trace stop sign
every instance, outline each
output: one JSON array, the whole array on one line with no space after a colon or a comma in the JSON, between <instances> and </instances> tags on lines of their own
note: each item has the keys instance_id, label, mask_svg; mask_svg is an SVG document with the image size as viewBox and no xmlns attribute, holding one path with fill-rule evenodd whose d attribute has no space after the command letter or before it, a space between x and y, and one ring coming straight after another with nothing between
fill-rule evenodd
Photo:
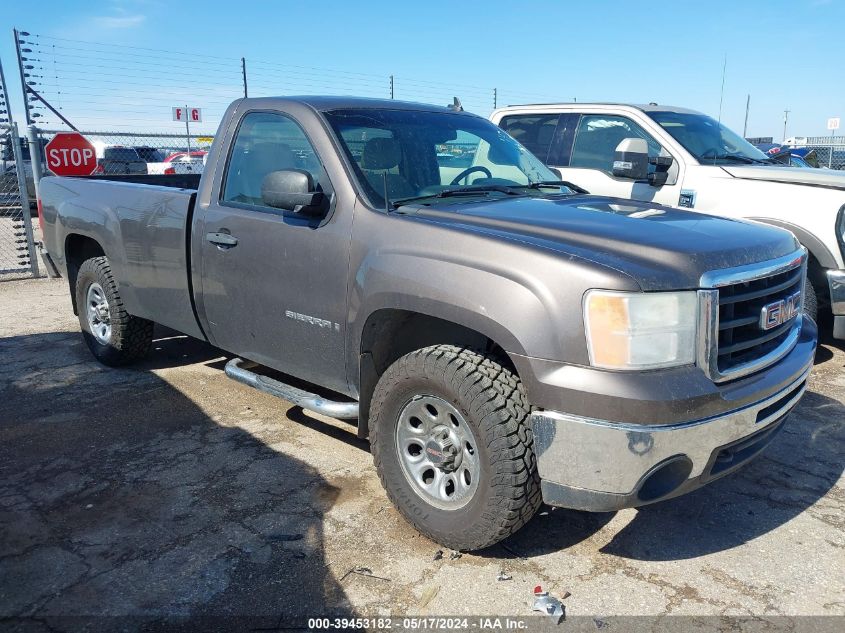
<instances>
[{"instance_id":1,"label":"stop sign","mask_svg":"<svg viewBox=\"0 0 845 633\"><path fill-rule=\"evenodd\" d=\"M59 176L89 176L97 166L97 160L94 146L80 133L60 132L46 145L45 150L48 169Z\"/></svg>"}]
</instances>

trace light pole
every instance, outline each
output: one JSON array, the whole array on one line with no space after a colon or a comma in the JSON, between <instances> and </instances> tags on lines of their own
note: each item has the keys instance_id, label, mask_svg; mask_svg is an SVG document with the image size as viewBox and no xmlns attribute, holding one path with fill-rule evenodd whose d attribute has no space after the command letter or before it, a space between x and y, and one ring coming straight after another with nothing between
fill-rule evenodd
<instances>
[{"instance_id":1,"label":"light pole","mask_svg":"<svg viewBox=\"0 0 845 633\"><path fill-rule=\"evenodd\" d=\"M747 138L747 129L748 121L750 106L750 94L748 94L747 97L744 126L743 131L743 138Z\"/></svg>"},{"instance_id":2,"label":"light pole","mask_svg":"<svg viewBox=\"0 0 845 633\"><path fill-rule=\"evenodd\" d=\"M783 141L781 142L785 143L786 141L787 128L788 118L790 111L791 110L788 109L784 110L784 122L783 137Z\"/></svg>"}]
</instances>

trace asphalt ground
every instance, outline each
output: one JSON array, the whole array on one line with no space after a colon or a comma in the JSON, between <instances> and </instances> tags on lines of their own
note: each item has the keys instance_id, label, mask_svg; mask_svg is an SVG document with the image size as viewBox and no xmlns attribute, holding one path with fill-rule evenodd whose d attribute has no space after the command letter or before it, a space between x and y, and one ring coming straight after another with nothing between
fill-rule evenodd
<instances>
[{"instance_id":1,"label":"asphalt ground","mask_svg":"<svg viewBox=\"0 0 845 633\"><path fill-rule=\"evenodd\" d=\"M841 631L845 612L845 557L843 471L845 460L845 359L842 342L823 342L806 396L767 451L741 471L686 496L644 508L598 514L546 508L519 533L487 551L455 557L411 528L391 506L378 482L366 441L357 438L351 425L309 413L225 378L222 368L227 356L215 347L160 329L153 353L142 365L112 370L95 362L82 341L64 280L0 280L0 627L12 630L142 630L209 616L208 627L270 629L304 625L311 617L441 616L530 616L536 584L565 599L567 622L586 624L586 630L658 630L658 623L709 623L718 630L735 630L735 615L756 631L773 624ZM614 620L614 616L652 616L637 620Z\"/></svg>"}]
</instances>

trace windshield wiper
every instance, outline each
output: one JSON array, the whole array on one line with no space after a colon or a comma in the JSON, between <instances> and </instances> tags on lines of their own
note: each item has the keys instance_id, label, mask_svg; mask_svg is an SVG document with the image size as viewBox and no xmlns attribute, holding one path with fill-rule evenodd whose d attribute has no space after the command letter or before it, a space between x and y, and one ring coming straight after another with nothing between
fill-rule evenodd
<instances>
[{"instance_id":1,"label":"windshield wiper","mask_svg":"<svg viewBox=\"0 0 845 633\"><path fill-rule=\"evenodd\" d=\"M521 185L533 189L537 189L559 187L566 187L575 192L576 193L587 194L589 192L581 187L569 181L559 180L548 180L544 181L531 182L527 185Z\"/></svg>"},{"instance_id":2,"label":"windshield wiper","mask_svg":"<svg viewBox=\"0 0 845 633\"><path fill-rule=\"evenodd\" d=\"M404 198L391 201L392 208L396 208L414 202L434 198L440 198L483 195L496 192L508 195L524 195L523 193L511 187L500 185L481 185L456 188L448 188L433 194Z\"/></svg>"},{"instance_id":3,"label":"windshield wiper","mask_svg":"<svg viewBox=\"0 0 845 633\"><path fill-rule=\"evenodd\" d=\"M746 164L753 164L763 162L756 159L738 154L732 154L727 153L710 156L702 156L701 160L705 161L726 160L731 160Z\"/></svg>"}]
</instances>

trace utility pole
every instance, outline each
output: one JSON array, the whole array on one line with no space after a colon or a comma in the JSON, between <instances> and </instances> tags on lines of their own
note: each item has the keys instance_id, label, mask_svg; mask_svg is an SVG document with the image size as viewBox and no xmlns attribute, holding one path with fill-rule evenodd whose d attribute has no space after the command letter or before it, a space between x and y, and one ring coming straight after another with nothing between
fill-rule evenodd
<instances>
[{"instance_id":1,"label":"utility pole","mask_svg":"<svg viewBox=\"0 0 845 633\"><path fill-rule=\"evenodd\" d=\"M786 109L784 111L784 120L783 137L783 141L781 142L785 143L787 136L787 130L788 116L791 111L792 110Z\"/></svg>"},{"instance_id":2,"label":"utility pole","mask_svg":"<svg viewBox=\"0 0 845 633\"><path fill-rule=\"evenodd\" d=\"M186 131L187 153L187 158L190 162L191 155L190 136L189 120L190 116L188 107L186 104L185 109L185 119Z\"/></svg>"},{"instance_id":3,"label":"utility pole","mask_svg":"<svg viewBox=\"0 0 845 633\"><path fill-rule=\"evenodd\" d=\"M748 94L747 97L746 110L745 115L745 119L743 131L743 138L747 138L747 128L749 115L750 103L750 94Z\"/></svg>"},{"instance_id":4,"label":"utility pole","mask_svg":"<svg viewBox=\"0 0 845 633\"><path fill-rule=\"evenodd\" d=\"M389 77L390 98L390 99L394 99L394 76L391 74Z\"/></svg>"},{"instance_id":5,"label":"utility pole","mask_svg":"<svg viewBox=\"0 0 845 633\"><path fill-rule=\"evenodd\" d=\"M719 110L718 121L721 122L721 118L723 102L725 82L726 75L727 55L725 55L724 59L722 77L720 97Z\"/></svg>"},{"instance_id":6,"label":"utility pole","mask_svg":"<svg viewBox=\"0 0 845 633\"><path fill-rule=\"evenodd\" d=\"M243 57L241 58L242 66L243 88L244 92L244 97L247 98L248 96L247 73L246 69L245 58Z\"/></svg>"},{"instance_id":7,"label":"utility pole","mask_svg":"<svg viewBox=\"0 0 845 633\"><path fill-rule=\"evenodd\" d=\"M832 161L834 152L835 138L835 129L831 129L831 144L829 158L829 163L828 168L832 170Z\"/></svg>"}]
</instances>

